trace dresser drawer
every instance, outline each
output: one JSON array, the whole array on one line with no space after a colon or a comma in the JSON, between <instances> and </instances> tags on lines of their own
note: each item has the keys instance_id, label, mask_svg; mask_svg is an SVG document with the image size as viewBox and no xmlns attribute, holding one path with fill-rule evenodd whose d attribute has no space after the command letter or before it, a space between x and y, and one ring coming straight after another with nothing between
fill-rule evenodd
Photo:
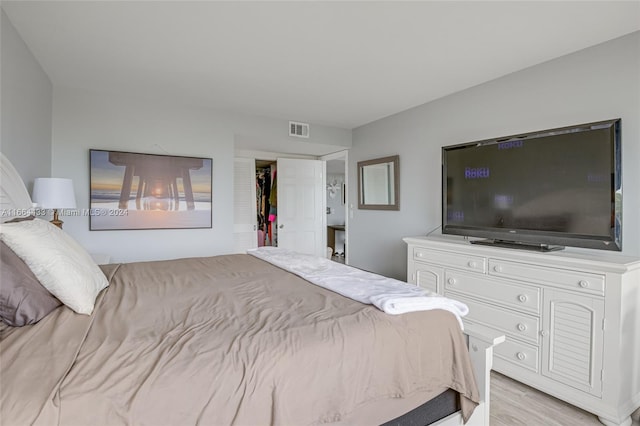
<instances>
[{"instance_id":1,"label":"dresser drawer","mask_svg":"<svg viewBox=\"0 0 640 426\"><path fill-rule=\"evenodd\" d=\"M507 337L511 337L525 341L535 345L538 344L540 326L539 325L539 318L522 313L518 313L499 308L488 304L465 297L457 293L445 291L445 296L458 300L466 304L469 308L469 312L466 317L469 321L484 325L504 332Z\"/></svg>"},{"instance_id":2,"label":"dresser drawer","mask_svg":"<svg viewBox=\"0 0 640 426\"><path fill-rule=\"evenodd\" d=\"M566 289L571 289L590 294L599 295L604 295L605 285L605 279L603 275L594 274L578 271L544 267L522 263L493 259L489 259L489 275L532 281L537 283L550 285Z\"/></svg>"},{"instance_id":3,"label":"dresser drawer","mask_svg":"<svg viewBox=\"0 0 640 426\"><path fill-rule=\"evenodd\" d=\"M513 339L507 338L504 342L494 347L494 352L495 356L515 365L526 368L537 373L539 370L539 354L538 347L515 341Z\"/></svg>"},{"instance_id":4,"label":"dresser drawer","mask_svg":"<svg viewBox=\"0 0 640 426\"><path fill-rule=\"evenodd\" d=\"M540 313L540 309L541 289L536 286L517 285L507 281L496 278L467 273L459 271L447 270L445 274L444 285L446 291L454 291L480 298L499 305L509 307L536 315Z\"/></svg>"},{"instance_id":5,"label":"dresser drawer","mask_svg":"<svg viewBox=\"0 0 640 426\"><path fill-rule=\"evenodd\" d=\"M486 273L486 269L487 261L485 257L453 253L452 252L426 249L419 247L415 247L413 251L413 259L417 261L422 261L436 264L439 266L446 266L474 272Z\"/></svg>"}]
</instances>

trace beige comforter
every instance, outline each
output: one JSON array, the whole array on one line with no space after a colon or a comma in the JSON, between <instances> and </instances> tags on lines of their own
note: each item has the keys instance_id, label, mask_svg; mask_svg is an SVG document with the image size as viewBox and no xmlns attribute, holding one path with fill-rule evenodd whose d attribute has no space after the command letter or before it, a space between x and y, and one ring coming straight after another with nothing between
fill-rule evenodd
<instances>
[{"instance_id":1,"label":"beige comforter","mask_svg":"<svg viewBox=\"0 0 640 426\"><path fill-rule=\"evenodd\" d=\"M35 325L1 331L0 422L4 425L40 424L85 425L265 425L270 424L299 425L318 424L341 420L364 404L421 393L433 397L449 387L461 392L461 402L465 418L474 409L478 395L464 340L454 315L438 310L392 316L309 283L302 279L246 254L104 266L111 285L101 294L91 317L76 314L63 306Z\"/></svg>"}]
</instances>

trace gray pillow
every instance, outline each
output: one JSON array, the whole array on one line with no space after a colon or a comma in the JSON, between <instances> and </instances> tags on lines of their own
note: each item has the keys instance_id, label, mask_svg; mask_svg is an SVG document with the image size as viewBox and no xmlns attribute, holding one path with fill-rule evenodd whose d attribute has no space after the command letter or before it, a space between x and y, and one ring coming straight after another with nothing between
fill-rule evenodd
<instances>
[{"instance_id":1,"label":"gray pillow","mask_svg":"<svg viewBox=\"0 0 640 426\"><path fill-rule=\"evenodd\" d=\"M42 286L25 262L12 251L4 242L0 241L0 316L5 323L14 326L22 326L36 323L62 303Z\"/></svg>"}]
</instances>

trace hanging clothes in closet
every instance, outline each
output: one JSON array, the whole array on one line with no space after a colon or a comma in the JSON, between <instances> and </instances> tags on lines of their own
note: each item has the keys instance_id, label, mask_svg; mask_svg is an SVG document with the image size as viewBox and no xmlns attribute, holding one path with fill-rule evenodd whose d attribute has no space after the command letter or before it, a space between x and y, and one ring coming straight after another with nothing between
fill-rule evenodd
<instances>
[{"instance_id":1,"label":"hanging clothes in closet","mask_svg":"<svg viewBox=\"0 0 640 426\"><path fill-rule=\"evenodd\" d=\"M273 243L276 240L274 240L276 232L273 231L274 227L276 227L277 215L277 169L273 173L273 179L270 192L269 201L270 206L268 218L269 225L268 226L268 235L271 242L272 240L272 245L278 245Z\"/></svg>"},{"instance_id":2,"label":"hanging clothes in closet","mask_svg":"<svg viewBox=\"0 0 640 426\"><path fill-rule=\"evenodd\" d=\"M256 194L258 231L259 246L266 245L271 245L271 239L267 239L269 223L268 218L270 207L269 203L271 187L271 171L270 166L256 170Z\"/></svg>"}]
</instances>

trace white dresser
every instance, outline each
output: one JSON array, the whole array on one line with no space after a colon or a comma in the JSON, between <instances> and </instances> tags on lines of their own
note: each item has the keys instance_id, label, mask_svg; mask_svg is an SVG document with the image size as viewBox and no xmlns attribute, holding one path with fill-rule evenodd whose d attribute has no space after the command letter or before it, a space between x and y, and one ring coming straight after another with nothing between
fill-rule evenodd
<instances>
[{"instance_id":1,"label":"white dresser","mask_svg":"<svg viewBox=\"0 0 640 426\"><path fill-rule=\"evenodd\" d=\"M607 252L567 250L545 253L472 245L463 237L436 236L403 239L408 245L408 281L449 297L464 301L471 310L464 322L484 325L504 333L508 339L494 349L494 369L504 374L598 415L602 423L610 425L631 425L630 414L640 406L640 259L619 256Z\"/></svg>"}]
</instances>

